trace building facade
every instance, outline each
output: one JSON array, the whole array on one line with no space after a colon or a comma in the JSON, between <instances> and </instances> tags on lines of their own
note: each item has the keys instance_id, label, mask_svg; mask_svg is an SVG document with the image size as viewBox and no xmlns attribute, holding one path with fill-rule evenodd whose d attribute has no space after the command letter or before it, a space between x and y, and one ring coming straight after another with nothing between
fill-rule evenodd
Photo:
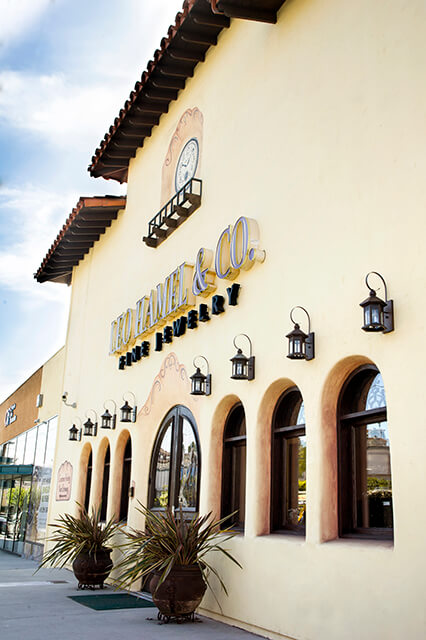
<instances>
[{"instance_id":1,"label":"building facade","mask_svg":"<svg viewBox=\"0 0 426 640\"><path fill-rule=\"evenodd\" d=\"M206 593L201 612L272 638L330 639L423 637L425 632L423 531L426 519L422 496L426 438L419 419L424 351L422 286L425 282L423 247L426 161L423 148L426 90L424 85L426 8L422 2L350 3L336 0L271 2L193 0L186 3L91 161L91 175L127 182L127 198L82 199L68 218L37 273L37 278L73 284L63 387L77 407L63 406L54 476L58 480L50 513L76 512L76 502L102 505L104 518L114 516L134 527L142 526L136 500L156 509L181 506L185 511L230 516L238 535L228 545L244 568L215 559L230 595Z\"/></svg>"},{"instance_id":2,"label":"building facade","mask_svg":"<svg viewBox=\"0 0 426 640\"><path fill-rule=\"evenodd\" d=\"M36 559L42 556L47 528L52 470L55 452L64 363L64 348L62 348L0 405L0 415L2 419L0 426L0 548L15 553Z\"/></svg>"}]
</instances>

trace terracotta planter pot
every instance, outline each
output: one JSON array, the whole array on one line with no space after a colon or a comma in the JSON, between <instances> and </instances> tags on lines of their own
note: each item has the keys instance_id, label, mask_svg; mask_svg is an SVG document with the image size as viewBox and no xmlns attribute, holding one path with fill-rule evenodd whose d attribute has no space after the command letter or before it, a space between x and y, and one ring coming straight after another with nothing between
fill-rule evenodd
<instances>
[{"instance_id":1,"label":"terracotta planter pot","mask_svg":"<svg viewBox=\"0 0 426 640\"><path fill-rule=\"evenodd\" d=\"M72 566L75 576L79 582L78 589L85 589L87 588L94 589L96 585L103 589L103 584L113 568L113 564L110 557L112 549L106 548L93 553L84 552L80 553L74 561Z\"/></svg>"},{"instance_id":2,"label":"terracotta planter pot","mask_svg":"<svg viewBox=\"0 0 426 640\"><path fill-rule=\"evenodd\" d=\"M202 575L199 565L196 564L192 565L180 565L173 567L169 575L163 583L157 588L162 572L154 571L149 585L154 604L158 607L160 614L167 618L172 617L187 617L191 615L200 604L207 587Z\"/></svg>"}]
</instances>

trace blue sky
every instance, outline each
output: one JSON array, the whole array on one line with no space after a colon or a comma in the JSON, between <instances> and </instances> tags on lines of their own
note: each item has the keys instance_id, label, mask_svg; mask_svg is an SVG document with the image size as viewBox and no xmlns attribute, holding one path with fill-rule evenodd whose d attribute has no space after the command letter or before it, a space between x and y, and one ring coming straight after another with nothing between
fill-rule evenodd
<instances>
[{"instance_id":1,"label":"blue sky","mask_svg":"<svg viewBox=\"0 0 426 640\"><path fill-rule=\"evenodd\" d=\"M127 186L89 177L87 167L95 150L147 64L182 4L182 0L123 0L118 3L111 0L94 1L70 0L0 0L0 357L0 403L65 343L70 289L64 285L49 283L37 284L33 275L67 217L81 195L124 194Z\"/></svg>"}]
</instances>

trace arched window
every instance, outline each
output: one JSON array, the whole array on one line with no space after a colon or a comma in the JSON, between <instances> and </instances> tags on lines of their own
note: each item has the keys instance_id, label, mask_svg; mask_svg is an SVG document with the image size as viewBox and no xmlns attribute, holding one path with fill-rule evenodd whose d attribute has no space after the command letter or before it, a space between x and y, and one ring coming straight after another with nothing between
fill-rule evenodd
<instances>
[{"instance_id":1,"label":"arched window","mask_svg":"<svg viewBox=\"0 0 426 640\"><path fill-rule=\"evenodd\" d=\"M339 401L338 447L339 455L339 479L340 535L359 535L373 537L393 537L393 519L390 447L387 423L386 401L382 376L374 365L368 365L357 370L349 377L344 386Z\"/></svg>"},{"instance_id":2,"label":"arched window","mask_svg":"<svg viewBox=\"0 0 426 640\"><path fill-rule=\"evenodd\" d=\"M122 470L121 495L119 521L127 521L129 498L129 494L131 471L131 464L132 454L131 439L129 436L124 452Z\"/></svg>"},{"instance_id":3,"label":"arched window","mask_svg":"<svg viewBox=\"0 0 426 640\"><path fill-rule=\"evenodd\" d=\"M153 451L151 466L149 496L149 504L151 509L160 510L170 507L176 509L181 506L184 512L198 512L199 498L200 450L195 421L190 411L180 405L173 408L166 416L159 430Z\"/></svg>"},{"instance_id":4,"label":"arched window","mask_svg":"<svg viewBox=\"0 0 426 640\"><path fill-rule=\"evenodd\" d=\"M101 521L105 522L107 514L108 494L109 485L110 467L110 449L109 444L105 453L104 461L103 478L102 487L101 510Z\"/></svg>"},{"instance_id":5,"label":"arched window","mask_svg":"<svg viewBox=\"0 0 426 640\"><path fill-rule=\"evenodd\" d=\"M239 403L232 408L229 414L224 428L223 445L221 513L222 518L234 513L234 515L225 522L224 526L233 525L236 529L244 530L245 514L246 474L246 425L244 407Z\"/></svg>"},{"instance_id":6,"label":"arched window","mask_svg":"<svg viewBox=\"0 0 426 640\"><path fill-rule=\"evenodd\" d=\"M274 414L272 425L272 454L271 477L271 530L276 531L285 530L300 534L305 534L306 514L306 447L304 403L300 392L295 386L285 392L278 401Z\"/></svg>"},{"instance_id":7,"label":"arched window","mask_svg":"<svg viewBox=\"0 0 426 640\"><path fill-rule=\"evenodd\" d=\"M89 510L90 498L91 485L93 464L92 451L90 453L87 466L86 477L85 495L84 502L84 506L87 512Z\"/></svg>"}]
</instances>

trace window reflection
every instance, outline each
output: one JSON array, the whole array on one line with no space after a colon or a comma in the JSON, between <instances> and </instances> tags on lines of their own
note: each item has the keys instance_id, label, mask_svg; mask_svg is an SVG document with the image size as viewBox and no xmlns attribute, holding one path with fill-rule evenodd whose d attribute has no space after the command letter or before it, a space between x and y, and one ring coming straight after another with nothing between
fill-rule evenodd
<instances>
[{"instance_id":1,"label":"window reflection","mask_svg":"<svg viewBox=\"0 0 426 640\"><path fill-rule=\"evenodd\" d=\"M33 428L27 432L27 440L25 452L24 457L24 464L33 464L34 462L35 451L37 434L37 428Z\"/></svg>"},{"instance_id":2,"label":"window reflection","mask_svg":"<svg viewBox=\"0 0 426 640\"><path fill-rule=\"evenodd\" d=\"M26 439L26 433L23 433L17 437L16 441L15 464L22 464L24 463L24 459Z\"/></svg>"},{"instance_id":3,"label":"window reflection","mask_svg":"<svg viewBox=\"0 0 426 640\"><path fill-rule=\"evenodd\" d=\"M167 508L169 501L169 490L170 476L171 454L172 430L172 424L170 423L161 442L157 457L155 473L154 498L154 502L153 506Z\"/></svg>"},{"instance_id":4,"label":"window reflection","mask_svg":"<svg viewBox=\"0 0 426 640\"><path fill-rule=\"evenodd\" d=\"M272 486L272 494L271 529L276 531L289 530L295 533L304 534L306 522L306 451L305 418L304 404L300 392L297 388L292 388L283 394L275 411L273 425Z\"/></svg>"},{"instance_id":5,"label":"window reflection","mask_svg":"<svg viewBox=\"0 0 426 640\"><path fill-rule=\"evenodd\" d=\"M101 522L105 522L107 517L108 497L109 488L110 468L110 447L108 444L104 459L103 478L102 490L101 507L101 511L100 518Z\"/></svg>"},{"instance_id":6,"label":"window reflection","mask_svg":"<svg viewBox=\"0 0 426 640\"><path fill-rule=\"evenodd\" d=\"M340 399L341 413L340 417L339 462L340 528L342 534L363 534L371 537L392 536L393 519L390 444L387 421L385 392L382 377L375 367L367 366L358 371L350 378Z\"/></svg>"},{"instance_id":7,"label":"window reflection","mask_svg":"<svg viewBox=\"0 0 426 640\"><path fill-rule=\"evenodd\" d=\"M386 407L386 402L384 386L382 377L380 373L378 373L372 382L368 392L365 409L369 410L382 407Z\"/></svg>"},{"instance_id":8,"label":"window reflection","mask_svg":"<svg viewBox=\"0 0 426 640\"><path fill-rule=\"evenodd\" d=\"M387 422L359 426L354 431L356 454L356 479L355 477L357 502L356 509L357 519L356 526L363 528L387 528L392 527L392 490L390 464L390 451Z\"/></svg>"},{"instance_id":9,"label":"window reflection","mask_svg":"<svg viewBox=\"0 0 426 640\"><path fill-rule=\"evenodd\" d=\"M168 507L175 508L182 507L183 510L194 511L198 508L200 455L196 427L191 414L185 407L178 405L169 412L160 428L154 448L151 463L151 484L149 502L151 508L163 509Z\"/></svg>"},{"instance_id":10,"label":"window reflection","mask_svg":"<svg viewBox=\"0 0 426 640\"><path fill-rule=\"evenodd\" d=\"M232 408L226 422L224 430L222 472L222 489L221 512L222 518L234 514L224 522L224 528L231 525L243 531L245 522L246 482L246 423L243 405L239 404Z\"/></svg>"},{"instance_id":11,"label":"window reflection","mask_svg":"<svg viewBox=\"0 0 426 640\"><path fill-rule=\"evenodd\" d=\"M183 417L182 432L182 442L181 461L180 480L179 503L184 508L196 508L198 472L198 455L196 439L191 425L187 419Z\"/></svg>"}]
</instances>

